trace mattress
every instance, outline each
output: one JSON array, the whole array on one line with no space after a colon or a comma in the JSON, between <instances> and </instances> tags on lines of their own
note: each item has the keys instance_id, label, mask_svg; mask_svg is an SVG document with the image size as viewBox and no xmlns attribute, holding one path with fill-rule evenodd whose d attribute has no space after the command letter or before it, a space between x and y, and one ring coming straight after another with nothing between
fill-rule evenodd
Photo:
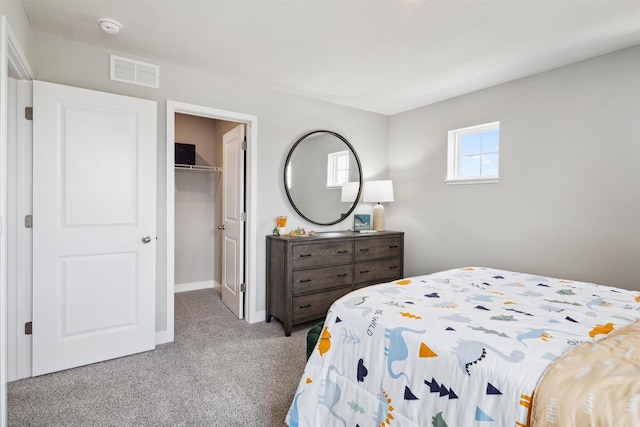
<instances>
[{"instance_id":1,"label":"mattress","mask_svg":"<svg viewBox=\"0 0 640 427\"><path fill-rule=\"evenodd\" d=\"M640 293L588 283L480 267L468 267L400 280L359 289L337 300L328 312L320 338L305 368L286 419L289 426L529 426L531 405L536 385L548 366L576 346L586 341L596 341L640 317Z\"/></svg>"}]
</instances>

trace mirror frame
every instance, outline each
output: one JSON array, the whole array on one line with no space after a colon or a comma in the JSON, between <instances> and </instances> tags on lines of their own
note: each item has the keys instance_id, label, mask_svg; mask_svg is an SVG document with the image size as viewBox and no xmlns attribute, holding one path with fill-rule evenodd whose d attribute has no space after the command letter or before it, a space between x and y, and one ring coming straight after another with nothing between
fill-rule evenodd
<instances>
[{"instance_id":1,"label":"mirror frame","mask_svg":"<svg viewBox=\"0 0 640 427\"><path fill-rule=\"evenodd\" d=\"M337 224L345 220L355 209L358 203L363 190L363 172L360 160L355 150L348 140L341 135L335 132L327 130L315 130L307 133L298 139L291 148L287 156L284 164L283 179L284 188L288 199L291 205L298 214L304 219L314 224L326 226ZM344 216L332 222L320 222L311 219L303 213L299 209L294 202L287 186L287 166L297 146L308 137L318 133L327 133L332 135L341 140L348 148L354 156L358 168L359 176L359 189L355 200Z\"/></svg>"}]
</instances>

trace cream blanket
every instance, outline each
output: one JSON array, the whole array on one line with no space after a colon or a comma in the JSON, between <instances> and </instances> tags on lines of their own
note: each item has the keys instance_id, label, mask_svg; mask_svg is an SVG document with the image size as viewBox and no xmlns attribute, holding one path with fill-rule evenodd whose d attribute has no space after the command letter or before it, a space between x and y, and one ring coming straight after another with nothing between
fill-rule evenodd
<instances>
[{"instance_id":1,"label":"cream blanket","mask_svg":"<svg viewBox=\"0 0 640 427\"><path fill-rule=\"evenodd\" d=\"M640 426L640 319L625 327L611 332L602 339L581 344L556 361L546 370L535 391L531 415L531 426L537 427L548 426L565 427L608 426ZM612 329L601 324L603 330Z\"/></svg>"}]
</instances>

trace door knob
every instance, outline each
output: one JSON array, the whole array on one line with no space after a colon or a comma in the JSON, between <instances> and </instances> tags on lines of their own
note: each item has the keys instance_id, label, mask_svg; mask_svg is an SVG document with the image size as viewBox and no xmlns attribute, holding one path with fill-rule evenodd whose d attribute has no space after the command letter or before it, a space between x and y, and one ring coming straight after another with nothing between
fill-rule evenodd
<instances>
[{"instance_id":1,"label":"door knob","mask_svg":"<svg viewBox=\"0 0 640 427\"><path fill-rule=\"evenodd\" d=\"M141 238L141 241L146 244L151 242L151 237L147 235L146 235Z\"/></svg>"},{"instance_id":2,"label":"door knob","mask_svg":"<svg viewBox=\"0 0 640 427\"><path fill-rule=\"evenodd\" d=\"M220 230L225 230L225 225L219 225L217 228Z\"/></svg>"}]
</instances>

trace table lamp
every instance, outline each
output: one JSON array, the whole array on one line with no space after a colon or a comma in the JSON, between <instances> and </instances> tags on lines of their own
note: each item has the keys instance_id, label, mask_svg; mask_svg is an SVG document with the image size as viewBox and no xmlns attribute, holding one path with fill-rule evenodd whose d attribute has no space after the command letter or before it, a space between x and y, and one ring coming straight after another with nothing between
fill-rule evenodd
<instances>
[{"instance_id":1,"label":"table lamp","mask_svg":"<svg viewBox=\"0 0 640 427\"><path fill-rule=\"evenodd\" d=\"M376 231L385 231L385 225L384 208L381 203L392 202L394 201L393 185L391 180L378 180L365 182L363 198L364 203L375 202L376 204L373 209L372 229Z\"/></svg>"}]
</instances>

